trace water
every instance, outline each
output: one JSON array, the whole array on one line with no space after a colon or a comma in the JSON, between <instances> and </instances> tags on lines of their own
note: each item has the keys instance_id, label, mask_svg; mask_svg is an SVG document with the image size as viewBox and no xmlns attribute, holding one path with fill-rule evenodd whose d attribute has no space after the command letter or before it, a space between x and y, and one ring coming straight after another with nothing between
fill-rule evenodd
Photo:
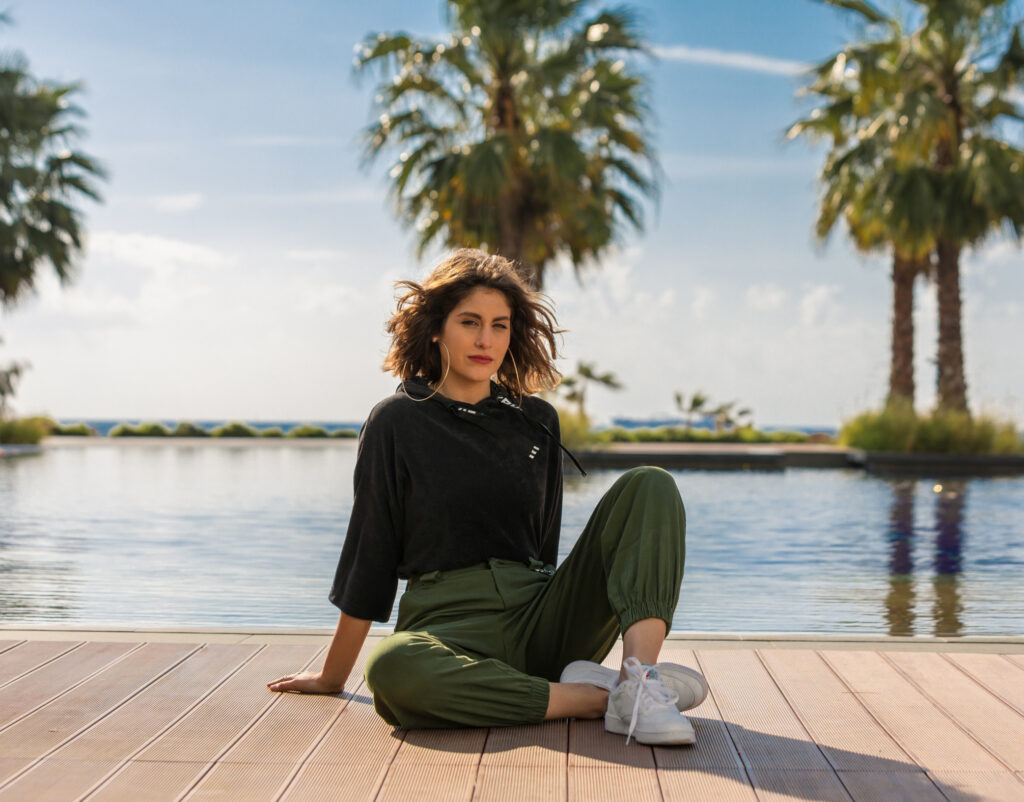
<instances>
[{"instance_id":1,"label":"water","mask_svg":"<svg viewBox=\"0 0 1024 802\"><path fill-rule=\"evenodd\" d=\"M175 443L126 447L95 445L52 448L40 456L0 460L0 622L9 625L332 628L337 612L326 600L350 509L355 442L338 443L194 446ZM784 473L674 472L688 510L687 572L673 628L682 631L924 635L1024 635L1024 479L891 481L852 471L791 470ZM584 478L567 475L561 547L565 555L618 472L601 471Z\"/></svg>"}]
</instances>

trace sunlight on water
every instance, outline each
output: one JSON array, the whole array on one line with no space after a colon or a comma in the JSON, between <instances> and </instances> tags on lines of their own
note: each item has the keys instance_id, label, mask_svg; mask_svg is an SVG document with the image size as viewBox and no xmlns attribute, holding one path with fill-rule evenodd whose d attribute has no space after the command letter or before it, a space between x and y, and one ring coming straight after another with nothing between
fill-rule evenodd
<instances>
[{"instance_id":1,"label":"sunlight on water","mask_svg":"<svg viewBox=\"0 0 1024 802\"><path fill-rule=\"evenodd\" d=\"M19 624L332 628L337 614L326 598L350 511L355 442L298 447L285 444L231 447L168 445L134 447L82 446L48 449L42 456L0 460L0 623ZM1024 479L933 480L886 480L851 471L790 470L784 473L675 472L688 516L687 569L674 630L919 635L1024 634L1024 515ZM585 479L567 474L561 548L563 558L618 472L595 472Z\"/></svg>"}]
</instances>

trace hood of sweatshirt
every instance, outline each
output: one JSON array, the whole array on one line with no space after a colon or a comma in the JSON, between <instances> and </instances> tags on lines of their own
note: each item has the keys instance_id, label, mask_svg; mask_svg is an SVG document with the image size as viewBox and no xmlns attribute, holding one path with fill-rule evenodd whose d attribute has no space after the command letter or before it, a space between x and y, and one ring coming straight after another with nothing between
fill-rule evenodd
<instances>
[{"instance_id":1,"label":"hood of sweatshirt","mask_svg":"<svg viewBox=\"0 0 1024 802\"><path fill-rule=\"evenodd\" d=\"M434 391L421 376L414 376L397 385L396 392L405 393L417 400L429 399L443 405L455 416L476 424L479 418L485 418L509 412L520 415L533 426L542 430L571 460L582 475L586 473L575 456L561 443L559 438L544 424L534 418L522 409L521 405L515 402L504 386L490 380L490 395L475 404L454 400Z\"/></svg>"}]
</instances>

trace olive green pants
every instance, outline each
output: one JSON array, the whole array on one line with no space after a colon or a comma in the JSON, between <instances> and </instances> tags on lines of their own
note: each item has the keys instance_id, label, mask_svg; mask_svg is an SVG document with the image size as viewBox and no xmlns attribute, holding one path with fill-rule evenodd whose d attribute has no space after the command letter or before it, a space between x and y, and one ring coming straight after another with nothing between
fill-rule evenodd
<instances>
[{"instance_id":1,"label":"olive green pants","mask_svg":"<svg viewBox=\"0 0 1024 802\"><path fill-rule=\"evenodd\" d=\"M531 565L497 559L463 569L431 572L412 579L400 601L396 631L376 645L366 662L365 677L377 711L391 725L411 728L501 726L542 721L548 708L549 682L557 682L564 666L576 659L603 661L620 633L641 619L662 618L670 628L682 581L685 552L685 512L674 478L660 468L644 467L626 471L602 497L573 550L556 572L534 560Z\"/></svg>"}]
</instances>

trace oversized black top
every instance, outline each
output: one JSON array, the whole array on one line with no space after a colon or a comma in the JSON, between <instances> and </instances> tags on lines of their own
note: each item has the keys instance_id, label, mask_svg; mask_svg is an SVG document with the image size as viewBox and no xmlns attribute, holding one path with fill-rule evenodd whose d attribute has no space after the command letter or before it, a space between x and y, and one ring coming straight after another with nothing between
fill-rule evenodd
<instances>
[{"instance_id":1,"label":"oversized black top","mask_svg":"<svg viewBox=\"0 0 1024 802\"><path fill-rule=\"evenodd\" d=\"M360 433L354 477L354 500L346 536L329 599L345 613L356 618L386 622L392 611L399 578L472 565L493 557L526 562L532 557L552 566L556 563L562 504L562 462L557 411L538 397L524 397L518 406L502 387L492 382L490 396L473 405L436 395L424 401L412 401L400 388L373 408ZM406 380L405 388L413 398L425 399L432 391L421 378Z\"/></svg>"}]
</instances>

